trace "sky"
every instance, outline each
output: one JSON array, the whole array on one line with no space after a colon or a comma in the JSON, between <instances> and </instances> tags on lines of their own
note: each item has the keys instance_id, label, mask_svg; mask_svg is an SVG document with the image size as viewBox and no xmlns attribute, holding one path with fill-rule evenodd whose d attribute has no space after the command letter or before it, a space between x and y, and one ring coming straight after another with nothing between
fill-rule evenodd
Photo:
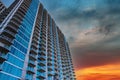
<instances>
[{"instance_id":1,"label":"sky","mask_svg":"<svg viewBox=\"0 0 120 80\"><path fill-rule=\"evenodd\" d=\"M47 9L49 13L54 19L56 23L60 28L65 35L67 40L69 43L70 48L73 60L77 80L120 80L120 0L41 0L41 1L46 9Z\"/></svg>"},{"instance_id":2,"label":"sky","mask_svg":"<svg viewBox=\"0 0 120 80\"><path fill-rule=\"evenodd\" d=\"M70 48L72 56L74 66L77 80L120 80L120 34L120 0L40 0L41 2L55 21L64 34L66 38L69 43ZM1 0L5 2L8 1L14 1L12 0Z\"/></svg>"}]
</instances>

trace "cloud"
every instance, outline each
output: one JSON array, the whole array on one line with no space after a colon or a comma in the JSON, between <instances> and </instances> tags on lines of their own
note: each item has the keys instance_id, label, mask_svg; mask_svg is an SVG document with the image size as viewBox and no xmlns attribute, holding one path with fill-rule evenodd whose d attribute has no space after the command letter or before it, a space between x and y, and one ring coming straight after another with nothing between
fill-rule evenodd
<instances>
[{"instance_id":1,"label":"cloud","mask_svg":"<svg viewBox=\"0 0 120 80\"><path fill-rule=\"evenodd\" d=\"M115 51L117 50L113 51L109 51L111 50L105 51L98 50L100 51L96 50L97 51L93 50L94 51L90 50L84 51L85 50L82 51L80 50L81 53L80 54L78 49L74 50L76 51L72 50L78 54L72 56L76 57L74 58L75 62L74 60L75 66L76 69L80 68L84 68L89 67L98 66L107 64L120 62L120 53L119 55L120 51Z\"/></svg>"},{"instance_id":2,"label":"cloud","mask_svg":"<svg viewBox=\"0 0 120 80\"><path fill-rule=\"evenodd\" d=\"M120 50L119 51L120 47L120 21L120 0L60 0L62 1L56 0L50 0L52 1L44 0L46 1L42 1L45 3L48 10L52 16L55 20L57 24L65 35L69 43L72 55L74 60L74 64L76 68L81 67L81 68L85 67L101 65L110 63L119 62L120 60L120 54L119 56Z\"/></svg>"}]
</instances>

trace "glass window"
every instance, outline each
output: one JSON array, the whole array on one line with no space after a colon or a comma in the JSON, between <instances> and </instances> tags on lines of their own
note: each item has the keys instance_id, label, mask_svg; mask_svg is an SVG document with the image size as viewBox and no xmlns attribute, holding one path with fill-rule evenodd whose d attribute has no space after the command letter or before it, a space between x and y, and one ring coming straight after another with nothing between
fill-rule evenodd
<instances>
[{"instance_id":1,"label":"glass window","mask_svg":"<svg viewBox=\"0 0 120 80\"><path fill-rule=\"evenodd\" d=\"M0 73L0 80L19 80L19 79L5 74L4 73Z\"/></svg>"},{"instance_id":2,"label":"glass window","mask_svg":"<svg viewBox=\"0 0 120 80\"><path fill-rule=\"evenodd\" d=\"M15 64L17 66L21 67L22 69L23 65L23 61L22 61L19 59L15 57L10 54L9 53L8 58L7 60L13 64Z\"/></svg>"},{"instance_id":3,"label":"glass window","mask_svg":"<svg viewBox=\"0 0 120 80\"><path fill-rule=\"evenodd\" d=\"M23 39L23 38L18 35L16 35L16 40L26 47L28 47L28 42Z\"/></svg>"},{"instance_id":4,"label":"glass window","mask_svg":"<svg viewBox=\"0 0 120 80\"><path fill-rule=\"evenodd\" d=\"M12 74L16 76L21 77L22 71L22 70L16 67L14 67L14 66L9 64L5 62L4 65L3 71L7 72L8 73ZM8 68L8 66L9 66L9 67Z\"/></svg>"},{"instance_id":5,"label":"glass window","mask_svg":"<svg viewBox=\"0 0 120 80\"><path fill-rule=\"evenodd\" d=\"M24 45L22 45L15 40L14 41L13 43L15 47L22 51L22 52L27 53L27 49L24 47L22 46Z\"/></svg>"},{"instance_id":6,"label":"glass window","mask_svg":"<svg viewBox=\"0 0 120 80\"><path fill-rule=\"evenodd\" d=\"M10 52L16 56L24 60L25 58L25 54L24 53L19 51L19 50L12 46L11 47L11 51Z\"/></svg>"}]
</instances>

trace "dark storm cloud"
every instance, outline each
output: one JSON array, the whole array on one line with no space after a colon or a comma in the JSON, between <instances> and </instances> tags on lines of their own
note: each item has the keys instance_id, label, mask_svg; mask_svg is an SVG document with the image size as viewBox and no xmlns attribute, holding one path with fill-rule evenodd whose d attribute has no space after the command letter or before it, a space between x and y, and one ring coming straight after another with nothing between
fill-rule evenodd
<instances>
[{"instance_id":1,"label":"dark storm cloud","mask_svg":"<svg viewBox=\"0 0 120 80\"><path fill-rule=\"evenodd\" d=\"M76 49L78 50L73 51L79 54L73 56L75 57L74 61L75 59L75 66L76 64L75 68L79 69L80 68L85 68L89 67L98 66L109 64L118 63L120 62L120 53L119 55L120 51L117 50L113 51L108 50L110 51L95 51L89 50L84 52L84 50L82 53L80 49Z\"/></svg>"},{"instance_id":2,"label":"dark storm cloud","mask_svg":"<svg viewBox=\"0 0 120 80\"><path fill-rule=\"evenodd\" d=\"M111 38L113 39L104 40L98 43L90 44L92 45L83 46L71 47L71 52L75 54L72 54L74 59L75 67L76 68L84 68L88 67L99 66L107 64L118 63L120 62L120 37L118 34L118 36Z\"/></svg>"}]
</instances>

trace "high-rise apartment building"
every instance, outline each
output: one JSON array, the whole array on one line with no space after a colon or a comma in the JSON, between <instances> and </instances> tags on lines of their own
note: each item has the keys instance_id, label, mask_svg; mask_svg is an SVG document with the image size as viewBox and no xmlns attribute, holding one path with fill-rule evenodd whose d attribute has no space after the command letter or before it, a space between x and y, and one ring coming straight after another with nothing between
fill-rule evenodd
<instances>
[{"instance_id":1,"label":"high-rise apartment building","mask_svg":"<svg viewBox=\"0 0 120 80\"><path fill-rule=\"evenodd\" d=\"M75 80L75 78L73 66L69 48L68 43L67 43L63 34L57 26L54 21L49 14L38 0L15 0L12 4L12 5L7 8L4 9L0 14L0 80Z\"/></svg>"}]
</instances>

